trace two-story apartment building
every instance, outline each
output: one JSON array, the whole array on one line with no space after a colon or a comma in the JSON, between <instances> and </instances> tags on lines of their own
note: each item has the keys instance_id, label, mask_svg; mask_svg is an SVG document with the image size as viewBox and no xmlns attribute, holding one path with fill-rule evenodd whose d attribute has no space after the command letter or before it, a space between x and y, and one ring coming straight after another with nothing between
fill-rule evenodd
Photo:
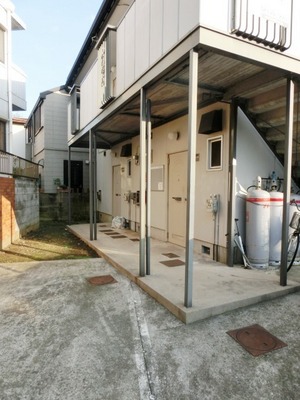
<instances>
[{"instance_id":1,"label":"two-story apartment building","mask_svg":"<svg viewBox=\"0 0 300 400\"><path fill-rule=\"evenodd\" d=\"M300 3L291 1L217 0L152 0L104 1L65 83L71 90L69 144L72 153L76 147L88 147L90 154L90 180L94 197L98 191L97 201L91 201L92 215L97 207L105 221L119 215L123 216L131 228L140 232L140 274L145 275L145 253L152 250L147 244L150 230L152 237L186 247L186 305L190 304L193 255L194 250L210 258L232 265L234 261L234 243L235 219L239 218L241 232L246 231L249 214L246 210L247 189L256 184L257 176L263 177L263 189L270 189L272 176L284 192L283 219L278 228L282 237L283 261L286 256L290 193L293 185L292 174L297 175L299 152L298 137L300 128L299 97L300 59L298 16L300 12ZM286 285L286 269L282 261L281 283Z\"/></svg>"},{"instance_id":2,"label":"two-story apartment building","mask_svg":"<svg viewBox=\"0 0 300 400\"><path fill-rule=\"evenodd\" d=\"M71 181L69 186L68 179L68 166L69 154L67 142L68 122L68 114L70 99L69 91L64 85L41 93L35 105L28 118L26 125L27 147L27 158L41 165L40 174L40 190L44 193L57 193L57 187L70 186L73 191L80 193L87 191L88 187L88 169L85 162L88 161L88 150L78 149L73 152L73 158L71 166Z\"/></svg>"},{"instance_id":3,"label":"two-story apartment building","mask_svg":"<svg viewBox=\"0 0 300 400\"><path fill-rule=\"evenodd\" d=\"M25 30L25 25L15 13L15 8L11 0L0 0L0 249L4 248L30 230L35 229L39 226L38 189L37 179L38 175L38 166L25 160L25 131L23 127L25 121L20 119L13 121L13 111L26 111L25 85L26 79L24 73L12 63L12 31Z\"/></svg>"}]
</instances>

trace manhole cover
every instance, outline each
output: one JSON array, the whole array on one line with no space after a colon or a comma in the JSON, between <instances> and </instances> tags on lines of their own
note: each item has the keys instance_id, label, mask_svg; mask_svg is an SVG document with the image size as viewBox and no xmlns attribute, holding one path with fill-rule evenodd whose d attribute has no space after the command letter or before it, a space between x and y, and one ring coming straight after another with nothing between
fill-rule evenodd
<instances>
[{"instance_id":1,"label":"manhole cover","mask_svg":"<svg viewBox=\"0 0 300 400\"><path fill-rule=\"evenodd\" d=\"M173 259L175 260L161 261L159 262L161 263L168 267L173 267L185 265L186 264L182 261L178 259Z\"/></svg>"},{"instance_id":2,"label":"manhole cover","mask_svg":"<svg viewBox=\"0 0 300 400\"><path fill-rule=\"evenodd\" d=\"M226 332L235 340L245 349L254 356L258 356L283 347L288 346L286 344L274 336L265 329L257 324L235 330L230 331Z\"/></svg>"},{"instance_id":3,"label":"manhole cover","mask_svg":"<svg viewBox=\"0 0 300 400\"><path fill-rule=\"evenodd\" d=\"M129 239L134 242L138 242L140 240L136 238L131 238L133 239Z\"/></svg>"},{"instance_id":4,"label":"manhole cover","mask_svg":"<svg viewBox=\"0 0 300 400\"><path fill-rule=\"evenodd\" d=\"M90 284L95 285L103 285L107 284L116 283L117 281L110 275L102 275L104 276L99 276L88 278L87 280Z\"/></svg>"},{"instance_id":5,"label":"manhole cover","mask_svg":"<svg viewBox=\"0 0 300 400\"><path fill-rule=\"evenodd\" d=\"M115 235L113 236L114 235L110 236L114 239L125 238L128 236L122 235Z\"/></svg>"},{"instance_id":6,"label":"manhole cover","mask_svg":"<svg viewBox=\"0 0 300 400\"><path fill-rule=\"evenodd\" d=\"M165 253L161 254L169 258L178 258L179 256L174 253Z\"/></svg>"},{"instance_id":7,"label":"manhole cover","mask_svg":"<svg viewBox=\"0 0 300 400\"><path fill-rule=\"evenodd\" d=\"M115 232L113 230L109 229L102 229L104 230L99 230L99 232L105 232L103 233L110 232Z\"/></svg>"}]
</instances>

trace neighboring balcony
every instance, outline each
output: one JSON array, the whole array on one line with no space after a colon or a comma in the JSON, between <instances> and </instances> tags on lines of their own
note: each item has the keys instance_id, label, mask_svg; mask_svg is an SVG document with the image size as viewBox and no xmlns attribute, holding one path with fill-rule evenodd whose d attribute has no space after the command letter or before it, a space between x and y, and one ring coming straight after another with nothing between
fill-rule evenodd
<instances>
[{"instance_id":1,"label":"neighboring balcony","mask_svg":"<svg viewBox=\"0 0 300 400\"><path fill-rule=\"evenodd\" d=\"M12 83L12 101L13 111L25 111L27 107L26 100L26 76L24 72L18 67L14 65L12 67L12 77L11 75Z\"/></svg>"}]
</instances>

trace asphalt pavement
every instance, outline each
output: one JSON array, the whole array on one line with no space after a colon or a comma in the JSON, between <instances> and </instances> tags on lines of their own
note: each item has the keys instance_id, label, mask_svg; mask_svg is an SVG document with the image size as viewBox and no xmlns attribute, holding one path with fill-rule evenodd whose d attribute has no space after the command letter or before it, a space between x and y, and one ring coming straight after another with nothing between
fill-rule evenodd
<instances>
[{"instance_id":1,"label":"asphalt pavement","mask_svg":"<svg viewBox=\"0 0 300 400\"><path fill-rule=\"evenodd\" d=\"M186 325L101 258L93 259L5 264L0 264L0 400L7 400L164 400L207 400L295 400L299 398L300 388L300 343L299 334L300 292L291 294ZM259 356L253 356L227 334L228 331L252 325L257 323L288 345ZM100 286L92 284L87 279L110 274L117 282Z\"/></svg>"}]
</instances>

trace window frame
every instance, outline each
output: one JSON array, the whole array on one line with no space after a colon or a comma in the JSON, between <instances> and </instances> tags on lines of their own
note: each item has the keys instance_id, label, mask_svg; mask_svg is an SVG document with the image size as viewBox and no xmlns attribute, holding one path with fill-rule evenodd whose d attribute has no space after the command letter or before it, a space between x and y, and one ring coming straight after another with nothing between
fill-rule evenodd
<instances>
[{"instance_id":1,"label":"window frame","mask_svg":"<svg viewBox=\"0 0 300 400\"><path fill-rule=\"evenodd\" d=\"M207 170L210 171L218 171L223 169L223 135L218 135L207 139ZM220 143L219 153L218 158L219 158L219 162L217 165L213 160L213 144L216 143Z\"/></svg>"}]
</instances>

